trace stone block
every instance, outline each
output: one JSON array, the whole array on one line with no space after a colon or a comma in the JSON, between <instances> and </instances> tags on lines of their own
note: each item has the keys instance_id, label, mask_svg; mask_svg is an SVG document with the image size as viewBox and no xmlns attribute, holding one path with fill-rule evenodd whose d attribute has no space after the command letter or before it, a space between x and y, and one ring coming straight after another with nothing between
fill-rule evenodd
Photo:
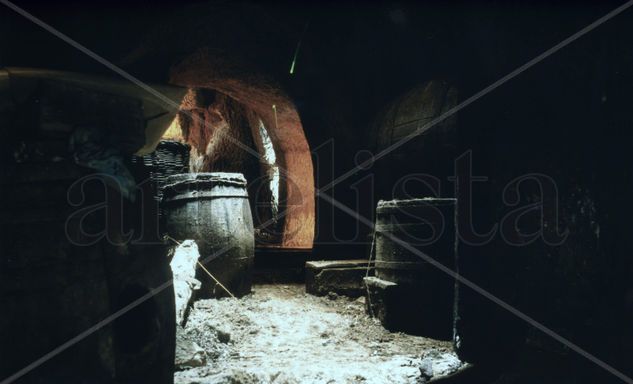
<instances>
[{"instance_id":1,"label":"stone block","mask_svg":"<svg viewBox=\"0 0 633 384\"><path fill-rule=\"evenodd\" d=\"M324 296L331 292L341 295L345 295L351 297L358 297L365 294L365 287L362 279L367 275L367 270L368 260L361 260L310 261L306 263L306 292L318 296ZM370 266L369 274L373 276L373 261Z\"/></svg>"},{"instance_id":2,"label":"stone block","mask_svg":"<svg viewBox=\"0 0 633 384\"><path fill-rule=\"evenodd\" d=\"M432 289L422 284L418 285L402 285L371 276L364 279L368 296L366 302L367 309L370 315L377 318L386 329L393 332L401 332L443 340L451 340L453 326L452 321L442 314L438 314L432 310L433 304Z\"/></svg>"},{"instance_id":3,"label":"stone block","mask_svg":"<svg viewBox=\"0 0 633 384\"><path fill-rule=\"evenodd\" d=\"M199 289L201 285L199 281L195 279L197 264L200 257L197 245L194 240L186 240L174 248L174 254L170 264L173 275L173 280L175 297L176 315L176 321L180 326L184 326L188 310L194 291Z\"/></svg>"}]
</instances>

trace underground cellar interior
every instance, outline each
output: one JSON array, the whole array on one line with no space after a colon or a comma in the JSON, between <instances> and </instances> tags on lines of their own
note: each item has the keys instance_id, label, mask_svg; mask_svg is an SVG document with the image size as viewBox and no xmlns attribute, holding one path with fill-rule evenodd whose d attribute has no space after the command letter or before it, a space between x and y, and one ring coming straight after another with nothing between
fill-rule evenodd
<instances>
[{"instance_id":1,"label":"underground cellar interior","mask_svg":"<svg viewBox=\"0 0 633 384\"><path fill-rule=\"evenodd\" d=\"M0 2L0 44L0 383L130 383L186 384L397 383L568 384L633 382L633 262L631 255L633 164L630 157L633 132L633 11L626 2L552 4L544 1L412 2L288 2L164 1L153 3L137 0L125 2Z\"/></svg>"}]
</instances>

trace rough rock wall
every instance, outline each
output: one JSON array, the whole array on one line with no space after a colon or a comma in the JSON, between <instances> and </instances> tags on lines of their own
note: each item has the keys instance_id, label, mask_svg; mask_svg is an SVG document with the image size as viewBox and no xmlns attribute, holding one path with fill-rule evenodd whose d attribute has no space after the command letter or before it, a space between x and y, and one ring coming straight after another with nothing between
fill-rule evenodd
<instances>
[{"instance_id":1,"label":"rough rock wall","mask_svg":"<svg viewBox=\"0 0 633 384\"><path fill-rule=\"evenodd\" d=\"M187 58L172 69L171 83L192 88L212 89L226 95L260 117L269 131L270 137L278 153L277 161L282 173L280 211L286 211L282 230L283 236L278 246L284 248L312 248L315 228L314 176L310 151L297 110L288 96L271 80L248 70L243 64L224 59L211 50L203 49Z\"/></svg>"},{"instance_id":2,"label":"rough rock wall","mask_svg":"<svg viewBox=\"0 0 633 384\"><path fill-rule=\"evenodd\" d=\"M200 172L237 172L244 173L248 182L258 178L258 153L255 147L246 111L242 105L231 98L221 93L203 89L190 90L182 105L182 110L179 114L180 125L185 139L197 152L197 159L192 163L193 171Z\"/></svg>"}]
</instances>

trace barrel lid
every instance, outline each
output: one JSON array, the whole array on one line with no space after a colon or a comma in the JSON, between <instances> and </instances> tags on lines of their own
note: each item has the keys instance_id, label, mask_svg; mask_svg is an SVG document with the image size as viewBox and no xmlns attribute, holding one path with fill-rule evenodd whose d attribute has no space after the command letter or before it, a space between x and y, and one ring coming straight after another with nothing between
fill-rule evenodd
<instances>
[{"instance_id":1,"label":"barrel lid","mask_svg":"<svg viewBox=\"0 0 633 384\"><path fill-rule=\"evenodd\" d=\"M427 206L430 205L436 206L455 205L457 200L458 199L452 198L444 198L424 197L426 198L408 199L380 200L377 205L377 209L385 209L405 207Z\"/></svg>"},{"instance_id":2,"label":"barrel lid","mask_svg":"<svg viewBox=\"0 0 633 384\"><path fill-rule=\"evenodd\" d=\"M395 212L401 212L402 210L419 209L425 209L431 207L444 207L455 206L457 199L453 198L442 198L424 197L426 198L408 199L380 200L377 205L376 212L378 213L389 214Z\"/></svg>"},{"instance_id":3,"label":"barrel lid","mask_svg":"<svg viewBox=\"0 0 633 384\"><path fill-rule=\"evenodd\" d=\"M245 177L240 173L214 172L208 173L187 173L168 176L166 180L166 189L175 187L177 185L200 182L205 182L205 184L230 185L238 187L246 187L247 183Z\"/></svg>"}]
</instances>

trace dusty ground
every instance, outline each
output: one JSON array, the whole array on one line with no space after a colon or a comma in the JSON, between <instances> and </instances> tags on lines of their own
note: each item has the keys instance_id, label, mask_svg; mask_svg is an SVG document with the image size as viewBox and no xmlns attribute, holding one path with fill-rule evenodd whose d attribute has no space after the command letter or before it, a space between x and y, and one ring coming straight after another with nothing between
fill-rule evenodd
<instances>
[{"instance_id":1,"label":"dusty ground","mask_svg":"<svg viewBox=\"0 0 633 384\"><path fill-rule=\"evenodd\" d=\"M242 299L199 300L192 310L184 331L179 338L179 344L190 349L193 341L199 346L198 357L206 360L196 362L204 365L179 371L175 377L176 384L211 383L280 383L411 383L422 382L420 366L429 366L428 357L423 365L421 356L434 356L431 364L437 373L445 364L451 365L454 360L449 343L387 331L375 320L365 315L363 299L353 300L345 297L323 298L306 295L302 285L263 285L254 287L254 293Z\"/></svg>"}]
</instances>

